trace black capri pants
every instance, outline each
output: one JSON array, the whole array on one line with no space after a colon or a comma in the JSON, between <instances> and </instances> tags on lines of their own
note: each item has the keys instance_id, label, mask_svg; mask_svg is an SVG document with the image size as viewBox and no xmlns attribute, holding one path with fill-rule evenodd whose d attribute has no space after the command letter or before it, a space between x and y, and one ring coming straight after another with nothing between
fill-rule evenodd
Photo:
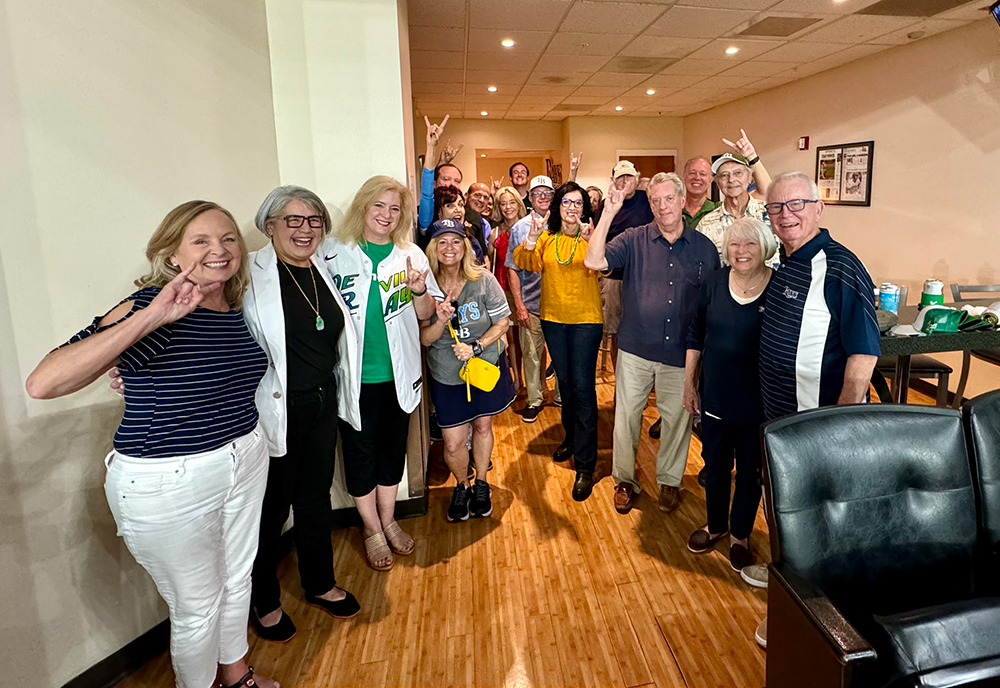
<instances>
[{"instance_id":1,"label":"black capri pants","mask_svg":"<svg viewBox=\"0 0 1000 688\"><path fill-rule=\"evenodd\" d=\"M409 415L399 407L394 381L375 383L361 383L360 408L361 430L357 431L346 421L340 420L346 487L351 497L362 497L368 495L378 486L395 486L401 482L405 467L405 458L409 426Z\"/></svg>"}]
</instances>

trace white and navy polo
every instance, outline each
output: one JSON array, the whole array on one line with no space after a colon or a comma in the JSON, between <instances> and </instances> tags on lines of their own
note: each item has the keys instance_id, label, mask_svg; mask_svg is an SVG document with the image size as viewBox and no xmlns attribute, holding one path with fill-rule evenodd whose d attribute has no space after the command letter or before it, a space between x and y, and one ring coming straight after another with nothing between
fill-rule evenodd
<instances>
[{"instance_id":1,"label":"white and navy polo","mask_svg":"<svg viewBox=\"0 0 1000 688\"><path fill-rule=\"evenodd\" d=\"M760 383L766 419L771 419L799 411L836 404L842 389L847 358L854 354L880 355L880 344L871 277L862 263L852 252L832 239L825 228L819 234L786 258L770 281L761 332L760 353Z\"/></svg>"}]
</instances>

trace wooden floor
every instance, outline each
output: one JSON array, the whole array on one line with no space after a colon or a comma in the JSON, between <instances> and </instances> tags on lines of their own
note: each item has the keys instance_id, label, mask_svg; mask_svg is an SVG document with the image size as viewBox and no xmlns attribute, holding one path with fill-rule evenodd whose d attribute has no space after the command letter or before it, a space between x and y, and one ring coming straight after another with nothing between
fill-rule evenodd
<instances>
[{"instance_id":1,"label":"wooden floor","mask_svg":"<svg viewBox=\"0 0 1000 688\"><path fill-rule=\"evenodd\" d=\"M444 518L454 484L439 457L431 463L429 514L402 523L417 541L414 556L398 557L390 573L377 573L367 566L359 527L332 533L338 584L357 595L363 612L351 621L338 621L303 603L293 554L281 564L282 605L300 632L286 645L261 641L250 631L250 660L257 670L289 686L763 686L766 656L752 635L766 608L766 591L747 586L729 566L726 543L709 554L694 555L685 548L689 533L706 522L704 492L697 484L700 442L692 440L681 508L669 515L659 512L655 502L655 442L645 435L656 409L646 408L639 454L639 475L644 491L630 515L617 515L612 506L611 458L613 374L599 373L599 480L589 501L576 504L570 494L574 474L571 467L553 463L550 456L562 437L558 408L546 406L536 424L525 424L511 409L496 419L495 470L489 474L495 508L491 518L450 525ZM166 652L120 684L124 686L170 686L174 681ZM766 525L761 510L751 542L755 555L767 557Z\"/></svg>"}]
</instances>

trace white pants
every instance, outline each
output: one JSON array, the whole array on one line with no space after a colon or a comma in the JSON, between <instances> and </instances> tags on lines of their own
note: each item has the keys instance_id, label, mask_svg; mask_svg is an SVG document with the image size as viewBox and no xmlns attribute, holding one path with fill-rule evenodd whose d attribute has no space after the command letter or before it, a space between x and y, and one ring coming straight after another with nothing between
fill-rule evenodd
<instances>
[{"instance_id":1,"label":"white pants","mask_svg":"<svg viewBox=\"0 0 1000 688\"><path fill-rule=\"evenodd\" d=\"M686 465L692 425L691 416L683 407L684 368L675 367L647 360L620 349L616 371L616 411L613 441L613 478L616 484L629 483L636 493L640 488L635 472L636 455L641 432L642 413L655 383L657 408L662 421L657 460L657 483L661 486L680 486Z\"/></svg>"},{"instance_id":2,"label":"white pants","mask_svg":"<svg viewBox=\"0 0 1000 688\"><path fill-rule=\"evenodd\" d=\"M151 575L161 596L168 603L171 629L170 650L177 683L180 688L207 688L215 682L218 664L234 664L248 652L247 623L250 603L251 571L257 548L260 516L268 468L268 456L261 427L212 452L159 459L134 458L112 451L107 458L106 495L120 535L139 564Z\"/></svg>"}]
</instances>

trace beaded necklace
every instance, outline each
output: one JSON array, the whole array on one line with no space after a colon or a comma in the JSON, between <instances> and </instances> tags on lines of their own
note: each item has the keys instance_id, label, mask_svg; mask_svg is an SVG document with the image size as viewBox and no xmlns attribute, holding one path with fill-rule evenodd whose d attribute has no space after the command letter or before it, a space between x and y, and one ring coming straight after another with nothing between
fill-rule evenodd
<instances>
[{"instance_id":1,"label":"beaded necklace","mask_svg":"<svg viewBox=\"0 0 1000 688\"><path fill-rule=\"evenodd\" d=\"M555 254L557 262L562 265L567 265L571 264L576 253L582 229L582 226L578 226L578 229L573 241L572 250L568 259L564 260L561 258L559 248L559 239L563 234L561 232L555 236Z\"/></svg>"}]
</instances>

